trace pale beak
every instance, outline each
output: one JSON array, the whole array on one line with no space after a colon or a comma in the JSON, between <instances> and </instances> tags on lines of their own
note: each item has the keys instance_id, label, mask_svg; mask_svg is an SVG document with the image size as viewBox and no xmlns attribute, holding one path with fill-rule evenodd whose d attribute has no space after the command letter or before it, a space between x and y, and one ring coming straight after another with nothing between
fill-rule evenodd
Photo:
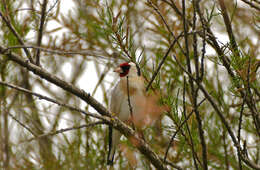
<instances>
[{"instance_id":1,"label":"pale beak","mask_svg":"<svg viewBox=\"0 0 260 170\"><path fill-rule=\"evenodd\" d=\"M121 67L118 67L114 69L114 72L121 73L123 73L123 69L122 71Z\"/></svg>"}]
</instances>

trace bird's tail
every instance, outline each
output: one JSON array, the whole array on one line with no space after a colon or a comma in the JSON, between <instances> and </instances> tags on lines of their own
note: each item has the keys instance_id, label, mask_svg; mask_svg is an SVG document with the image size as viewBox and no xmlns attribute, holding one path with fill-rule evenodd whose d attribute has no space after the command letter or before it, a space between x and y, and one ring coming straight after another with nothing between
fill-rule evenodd
<instances>
[{"instance_id":1,"label":"bird's tail","mask_svg":"<svg viewBox=\"0 0 260 170\"><path fill-rule=\"evenodd\" d=\"M112 145L114 145L113 142L114 144L113 139L113 130L112 126L109 126L109 140L108 138L109 142L109 148L107 160L107 165L113 165L113 161L115 152L115 147Z\"/></svg>"}]
</instances>

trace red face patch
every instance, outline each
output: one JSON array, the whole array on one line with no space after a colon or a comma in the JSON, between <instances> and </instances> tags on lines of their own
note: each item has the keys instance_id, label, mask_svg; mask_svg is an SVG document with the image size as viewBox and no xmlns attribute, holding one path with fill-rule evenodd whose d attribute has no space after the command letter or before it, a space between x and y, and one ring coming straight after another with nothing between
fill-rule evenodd
<instances>
[{"instance_id":1,"label":"red face patch","mask_svg":"<svg viewBox=\"0 0 260 170\"><path fill-rule=\"evenodd\" d=\"M125 63L120 64L120 66L123 72L121 74L120 72L120 77L122 77L126 76L129 72L131 65L130 67L129 63L125 62Z\"/></svg>"}]
</instances>

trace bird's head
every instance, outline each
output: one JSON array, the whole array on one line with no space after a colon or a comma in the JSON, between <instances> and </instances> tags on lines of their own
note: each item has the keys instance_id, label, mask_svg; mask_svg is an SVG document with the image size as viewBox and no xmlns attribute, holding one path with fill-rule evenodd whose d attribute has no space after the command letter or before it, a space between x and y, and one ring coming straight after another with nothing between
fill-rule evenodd
<instances>
[{"instance_id":1,"label":"bird's head","mask_svg":"<svg viewBox=\"0 0 260 170\"><path fill-rule=\"evenodd\" d=\"M119 76L121 77L130 76L128 77L136 76L140 76L141 74L140 69L135 63L131 62L127 63L129 62L126 62L121 64L113 71L119 73Z\"/></svg>"}]
</instances>

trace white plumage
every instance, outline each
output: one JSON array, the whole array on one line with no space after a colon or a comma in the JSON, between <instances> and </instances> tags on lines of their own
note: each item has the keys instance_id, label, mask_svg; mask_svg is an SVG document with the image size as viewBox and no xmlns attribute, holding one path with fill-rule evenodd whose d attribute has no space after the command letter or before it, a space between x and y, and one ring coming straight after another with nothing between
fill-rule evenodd
<instances>
[{"instance_id":1,"label":"white plumage","mask_svg":"<svg viewBox=\"0 0 260 170\"><path fill-rule=\"evenodd\" d=\"M129 62L131 63L125 63L121 64L118 68L115 69L115 72L119 73L120 77L119 81L111 91L111 95L109 107L110 112L116 115L120 120L125 121L129 120L131 118L129 105L128 100L128 89L129 91L130 102L131 104L133 113L133 117L135 117L135 113L140 113L138 106L138 102L137 104L136 101L140 101L140 99L144 98L144 90L145 90L143 78L140 76L140 72L136 66L135 63ZM114 164L113 163L114 155L117 147L120 141L121 133L116 130L111 127L109 127L109 150L107 163L110 165ZM128 78L128 85L129 87L127 89L127 76Z\"/></svg>"}]
</instances>

